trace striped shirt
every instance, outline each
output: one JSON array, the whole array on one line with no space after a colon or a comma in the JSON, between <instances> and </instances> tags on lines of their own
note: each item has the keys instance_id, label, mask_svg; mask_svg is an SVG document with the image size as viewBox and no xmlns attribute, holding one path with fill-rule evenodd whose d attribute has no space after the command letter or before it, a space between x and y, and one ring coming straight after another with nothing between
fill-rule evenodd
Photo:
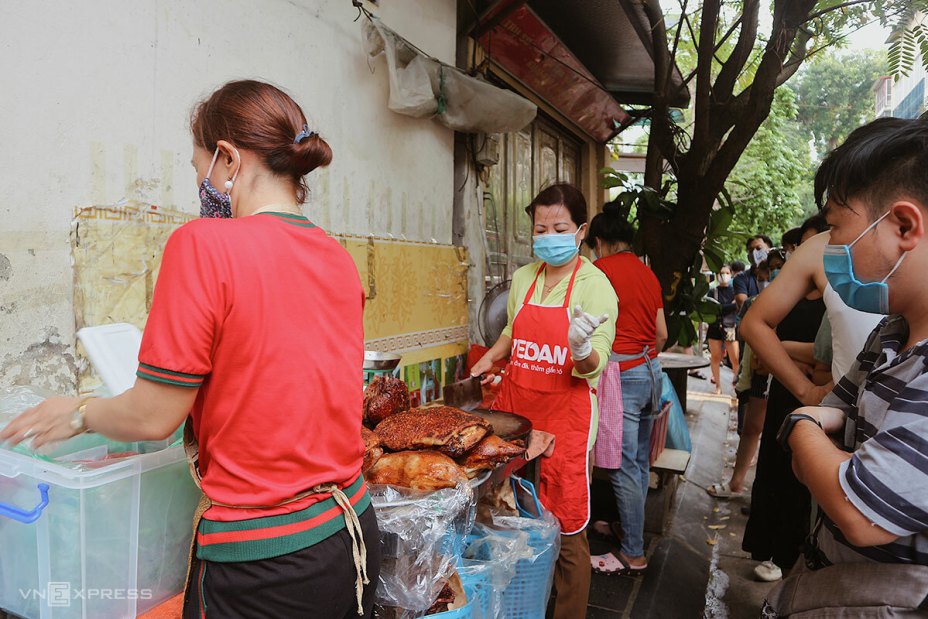
<instances>
[{"instance_id":1,"label":"striped shirt","mask_svg":"<svg viewBox=\"0 0 928 619\"><path fill-rule=\"evenodd\" d=\"M870 561L928 565L928 339L904 350L909 334L908 323L900 316L892 316L883 320L872 334L852 367L821 405L842 409L847 416L843 446L854 455L839 468L839 482L848 500L870 521L899 537L893 542L882 546L858 547L851 545L827 516L819 536L819 547L832 563Z\"/></svg>"}]
</instances>

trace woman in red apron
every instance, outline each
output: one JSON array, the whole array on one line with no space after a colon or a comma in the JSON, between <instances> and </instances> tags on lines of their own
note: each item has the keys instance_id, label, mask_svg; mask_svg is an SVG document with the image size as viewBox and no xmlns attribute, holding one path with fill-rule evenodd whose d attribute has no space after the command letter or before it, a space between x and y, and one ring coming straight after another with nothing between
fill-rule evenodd
<instances>
[{"instance_id":1,"label":"woman in red apron","mask_svg":"<svg viewBox=\"0 0 928 619\"><path fill-rule=\"evenodd\" d=\"M526 209L534 223L534 254L541 260L520 269L513 276L509 305L509 325L491 350L471 369L473 375L486 373L494 362L509 356L510 362L494 408L523 415L532 421L535 429L555 435L553 453L541 460L539 494L544 505L558 518L562 529L561 551L555 572L554 587L557 594L554 619L574 619L585 615L590 583L589 550L585 530L590 518L589 477L589 453L596 422L595 383L606 364L613 339L617 304L615 293L605 276L577 251L585 233L587 205L578 189L568 184L556 184L541 192Z\"/></svg>"}]
</instances>

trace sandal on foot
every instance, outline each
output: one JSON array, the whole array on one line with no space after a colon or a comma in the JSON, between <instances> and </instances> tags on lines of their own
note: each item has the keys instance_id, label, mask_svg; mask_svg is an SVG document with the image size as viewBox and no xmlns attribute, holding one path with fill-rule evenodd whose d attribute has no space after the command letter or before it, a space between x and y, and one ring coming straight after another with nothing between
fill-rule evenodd
<instances>
[{"instance_id":1,"label":"sandal on foot","mask_svg":"<svg viewBox=\"0 0 928 619\"><path fill-rule=\"evenodd\" d=\"M620 523L616 521L609 522L602 520L598 520L593 523L592 528L593 532L611 542L620 543L623 537Z\"/></svg>"},{"instance_id":2,"label":"sandal on foot","mask_svg":"<svg viewBox=\"0 0 928 619\"><path fill-rule=\"evenodd\" d=\"M726 499L745 497L747 494L744 490L735 492L731 489L730 482L726 482L722 483L716 483L709 486L706 490L709 495L721 499Z\"/></svg>"},{"instance_id":3,"label":"sandal on foot","mask_svg":"<svg viewBox=\"0 0 928 619\"><path fill-rule=\"evenodd\" d=\"M647 568L647 563L643 566L633 566L625 559L621 553L617 555L611 552L603 555L591 556L591 565L592 569L595 573L612 576L617 575L637 575L643 573Z\"/></svg>"}]
</instances>

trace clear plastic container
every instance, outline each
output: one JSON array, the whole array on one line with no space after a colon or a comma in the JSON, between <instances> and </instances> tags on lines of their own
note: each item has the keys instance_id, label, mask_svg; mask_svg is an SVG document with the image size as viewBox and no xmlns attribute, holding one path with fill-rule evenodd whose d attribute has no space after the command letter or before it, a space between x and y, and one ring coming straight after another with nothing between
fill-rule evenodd
<instances>
[{"instance_id":1,"label":"clear plastic container","mask_svg":"<svg viewBox=\"0 0 928 619\"><path fill-rule=\"evenodd\" d=\"M133 618L182 591L192 531L191 519L200 495L190 477L183 449L178 443L165 449L165 442L118 444L97 435L82 435L58 447L54 453L42 458L0 448L0 608L28 619L110 619ZM118 459L102 459L105 454ZM127 452L139 454L120 457Z\"/></svg>"}]
</instances>

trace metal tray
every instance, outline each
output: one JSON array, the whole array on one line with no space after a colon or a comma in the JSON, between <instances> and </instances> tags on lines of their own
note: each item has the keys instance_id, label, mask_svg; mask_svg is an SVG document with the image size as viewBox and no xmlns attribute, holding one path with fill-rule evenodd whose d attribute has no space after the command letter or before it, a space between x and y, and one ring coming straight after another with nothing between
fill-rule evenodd
<instances>
[{"instance_id":1,"label":"metal tray","mask_svg":"<svg viewBox=\"0 0 928 619\"><path fill-rule=\"evenodd\" d=\"M363 370L372 371L382 371L395 369L399 364L401 360L401 356L396 354L373 351L365 351L364 355Z\"/></svg>"},{"instance_id":2,"label":"metal tray","mask_svg":"<svg viewBox=\"0 0 928 619\"><path fill-rule=\"evenodd\" d=\"M519 439L527 442L528 437L533 427L532 422L523 416L507 412L483 409L475 409L469 413L482 417L493 425L493 432L501 438L508 441Z\"/></svg>"}]
</instances>

